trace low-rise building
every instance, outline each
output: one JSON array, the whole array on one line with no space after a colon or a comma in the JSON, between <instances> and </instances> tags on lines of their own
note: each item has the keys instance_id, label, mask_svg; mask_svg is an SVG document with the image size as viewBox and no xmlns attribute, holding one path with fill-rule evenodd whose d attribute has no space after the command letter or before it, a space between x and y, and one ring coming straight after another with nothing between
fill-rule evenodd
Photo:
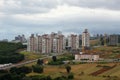
<instances>
[{"instance_id":1,"label":"low-rise building","mask_svg":"<svg viewBox=\"0 0 120 80\"><path fill-rule=\"evenodd\" d=\"M99 55L95 54L75 54L75 60L86 60L91 61L95 61L99 60Z\"/></svg>"}]
</instances>

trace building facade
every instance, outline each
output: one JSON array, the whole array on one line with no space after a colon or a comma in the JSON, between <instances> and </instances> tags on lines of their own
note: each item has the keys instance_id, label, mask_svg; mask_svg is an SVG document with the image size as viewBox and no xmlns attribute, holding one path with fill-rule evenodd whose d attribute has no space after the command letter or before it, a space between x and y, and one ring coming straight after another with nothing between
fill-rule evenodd
<instances>
[{"instance_id":1,"label":"building facade","mask_svg":"<svg viewBox=\"0 0 120 80\"><path fill-rule=\"evenodd\" d=\"M90 35L87 29L85 29L85 30L82 34L82 47L85 48L89 48L90 46Z\"/></svg>"},{"instance_id":2,"label":"building facade","mask_svg":"<svg viewBox=\"0 0 120 80\"><path fill-rule=\"evenodd\" d=\"M41 52L44 53L50 53L51 51L51 47L50 36L47 34L46 34L42 36L42 48L41 46L42 50Z\"/></svg>"},{"instance_id":3,"label":"building facade","mask_svg":"<svg viewBox=\"0 0 120 80\"><path fill-rule=\"evenodd\" d=\"M69 47L73 50L79 49L79 36L77 35L72 34L68 36L68 47Z\"/></svg>"},{"instance_id":4,"label":"building facade","mask_svg":"<svg viewBox=\"0 0 120 80\"><path fill-rule=\"evenodd\" d=\"M94 55L90 54L75 54L75 60L81 60L82 62L82 60L95 61L99 60L99 55L92 54Z\"/></svg>"},{"instance_id":5,"label":"building facade","mask_svg":"<svg viewBox=\"0 0 120 80\"><path fill-rule=\"evenodd\" d=\"M12 42L16 43L21 42L22 43L26 43L27 41L25 37L25 35L19 35L17 36L16 36L14 40Z\"/></svg>"},{"instance_id":6,"label":"building facade","mask_svg":"<svg viewBox=\"0 0 120 80\"><path fill-rule=\"evenodd\" d=\"M28 40L28 48L27 46L28 49L27 50L31 52L42 53L62 53L65 48L65 40L63 39L65 39L64 35L60 34L60 31L59 33L55 33L47 34L41 35L43 36L38 35L34 36L33 33Z\"/></svg>"},{"instance_id":7,"label":"building facade","mask_svg":"<svg viewBox=\"0 0 120 80\"><path fill-rule=\"evenodd\" d=\"M114 35L110 35L109 38L109 45L113 46L117 46L120 45L120 35L112 34Z\"/></svg>"},{"instance_id":8,"label":"building facade","mask_svg":"<svg viewBox=\"0 0 120 80\"><path fill-rule=\"evenodd\" d=\"M37 52L38 47L37 46L37 36L36 38L34 34L31 34L30 38L28 40L27 51L33 52Z\"/></svg>"}]
</instances>

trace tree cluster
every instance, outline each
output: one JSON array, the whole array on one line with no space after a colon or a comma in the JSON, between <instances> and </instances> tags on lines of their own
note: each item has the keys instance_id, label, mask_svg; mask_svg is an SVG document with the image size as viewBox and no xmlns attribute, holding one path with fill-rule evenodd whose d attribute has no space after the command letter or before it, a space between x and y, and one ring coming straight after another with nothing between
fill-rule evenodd
<instances>
[{"instance_id":1,"label":"tree cluster","mask_svg":"<svg viewBox=\"0 0 120 80\"><path fill-rule=\"evenodd\" d=\"M63 61L69 60L73 60L74 58L74 56L68 56L57 59L57 58L58 57L54 56L53 55L52 60L47 64L52 65L59 65L64 64Z\"/></svg>"},{"instance_id":2,"label":"tree cluster","mask_svg":"<svg viewBox=\"0 0 120 80\"><path fill-rule=\"evenodd\" d=\"M26 48L20 43L12 43L4 42L0 42L0 64L11 63L16 63L22 61L24 59L24 55L22 54L17 53L17 50L22 48Z\"/></svg>"}]
</instances>

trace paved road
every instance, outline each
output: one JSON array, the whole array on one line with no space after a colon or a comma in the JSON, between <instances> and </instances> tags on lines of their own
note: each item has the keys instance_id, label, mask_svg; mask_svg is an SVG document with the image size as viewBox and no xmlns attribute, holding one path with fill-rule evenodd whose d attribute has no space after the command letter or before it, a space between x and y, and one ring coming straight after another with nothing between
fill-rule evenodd
<instances>
[{"instance_id":1,"label":"paved road","mask_svg":"<svg viewBox=\"0 0 120 80\"><path fill-rule=\"evenodd\" d=\"M13 67L22 66L26 64L33 63L31 62L35 62L39 59L34 59L36 60L32 60L21 63L16 64L12 64L12 65L1 68L0 69L0 70L9 69ZM45 56L47 57L39 58L40 59L51 58L53 56Z\"/></svg>"},{"instance_id":2,"label":"paved road","mask_svg":"<svg viewBox=\"0 0 120 80\"><path fill-rule=\"evenodd\" d=\"M1 70L9 69L13 67L22 66L26 64L33 63L31 62L35 62L39 59L35 59L36 60L32 60L21 63L16 64L12 64L12 65L1 68L0 69ZM38 58L40 59L51 58L52 58L53 54L52 56L46 55L46 56L42 58ZM58 54L54 54L54 56L58 56L64 54L62 53Z\"/></svg>"},{"instance_id":3,"label":"paved road","mask_svg":"<svg viewBox=\"0 0 120 80\"><path fill-rule=\"evenodd\" d=\"M89 63L94 62L92 63L97 62L103 62L112 63L116 62L114 63L120 63L120 59L105 59L102 61L85 61L77 60L73 60L73 62L85 62Z\"/></svg>"}]
</instances>

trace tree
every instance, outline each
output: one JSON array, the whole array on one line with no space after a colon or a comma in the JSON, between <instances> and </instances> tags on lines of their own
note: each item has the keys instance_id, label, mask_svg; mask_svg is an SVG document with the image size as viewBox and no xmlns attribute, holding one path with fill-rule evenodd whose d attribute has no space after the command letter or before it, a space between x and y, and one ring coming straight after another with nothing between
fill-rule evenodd
<instances>
[{"instance_id":1,"label":"tree","mask_svg":"<svg viewBox=\"0 0 120 80\"><path fill-rule=\"evenodd\" d=\"M11 63L16 63L22 61L24 59L24 55L22 54L16 53L18 49L22 49L22 47L23 45L19 43L14 43L4 42L0 42L0 64Z\"/></svg>"},{"instance_id":2,"label":"tree","mask_svg":"<svg viewBox=\"0 0 120 80\"><path fill-rule=\"evenodd\" d=\"M52 58L55 63L57 60L56 56L53 56Z\"/></svg>"},{"instance_id":3,"label":"tree","mask_svg":"<svg viewBox=\"0 0 120 80\"><path fill-rule=\"evenodd\" d=\"M4 74L0 76L0 80L9 80L7 79L12 80L11 74L7 73Z\"/></svg>"},{"instance_id":4,"label":"tree","mask_svg":"<svg viewBox=\"0 0 120 80\"><path fill-rule=\"evenodd\" d=\"M10 73L22 74L21 73L27 74L31 72L32 72L32 68L24 66L17 68L16 67L12 67L10 70Z\"/></svg>"},{"instance_id":5,"label":"tree","mask_svg":"<svg viewBox=\"0 0 120 80\"><path fill-rule=\"evenodd\" d=\"M43 60L42 59L38 59L37 64L39 65L43 65Z\"/></svg>"},{"instance_id":6,"label":"tree","mask_svg":"<svg viewBox=\"0 0 120 80\"><path fill-rule=\"evenodd\" d=\"M18 68L18 72L19 74L22 73L27 74L32 72L32 68L25 66L21 66L23 67Z\"/></svg>"},{"instance_id":7,"label":"tree","mask_svg":"<svg viewBox=\"0 0 120 80\"><path fill-rule=\"evenodd\" d=\"M10 68L9 72L10 70L10 73L17 73L17 68L15 67L11 67L13 68Z\"/></svg>"},{"instance_id":8,"label":"tree","mask_svg":"<svg viewBox=\"0 0 120 80\"><path fill-rule=\"evenodd\" d=\"M70 73L71 69L72 68L68 65L64 68L66 68L67 73Z\"/></svg>"}]
</instances>

